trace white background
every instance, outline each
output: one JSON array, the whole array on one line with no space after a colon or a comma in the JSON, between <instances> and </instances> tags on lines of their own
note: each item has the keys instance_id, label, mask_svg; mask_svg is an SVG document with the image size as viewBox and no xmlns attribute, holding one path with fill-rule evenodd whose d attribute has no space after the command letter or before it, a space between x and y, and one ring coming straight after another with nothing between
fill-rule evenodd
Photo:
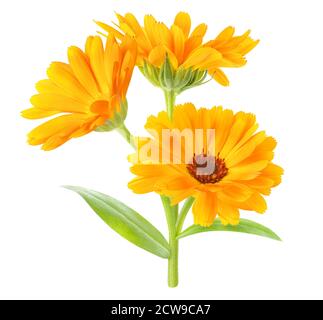
<instances>
[{"instance_id":1,"label":"white background","mask_svg":"<svg viewBox=\"0 0 323 320\"><path fill-rule=\"evenodd\" d=\"M204 299L323 298L323 261L322 252L323 236L322 183L323 149L322 142L323 26L321 0L250 1L152 0L22 1L1 1L0 8L1 49L0 54L0 143L0 298L60 299ZM35 93L34 83L45 77L45 71L51 61L66 61L66 48L71 45L83 46L86 36L99 30L91 20L115 21L114 10L121 13L132 12L142 20L144 13L150 13L169 24L179 10L185 10L191 14L194 26L203 21L209 25L206 39L210 39L228 25L234 25L239 33L252 28L252 36L261 39L259 46L248 55L248 64L244 68L228 70L231 86L225 89L213 82L179 96L178 102L192 101L198 106L222 105L229 108L256 113L260 127L279 141L275 161L286 169L283 182L268 199L268 210L264 216L246 212L243 216L261 223L271 228L283 238L282 243L254 236L225 233L211 233L198 235L183 239L180 244L180 286L175 289L168 289L166 281L167 273L167 261L154 256L132 245L115 233L96 216L80 197L60 187L65 184L79 185L107 193L124 201L141 213L166 234L166 225L159 197L153 194L137 196L127 188L127 182L132 178L126 156L132 151L116 133L93 133L70 142L57 150L46 152L27 145L25 134L39 122L21 119L18 112L29 107L29 97ZM128 95L129 105L127 124L135 134L144 134L143 126L148 115L156 113L164 107L162 92L151 86L136 69Z\"/></svg>"}]
</instances>

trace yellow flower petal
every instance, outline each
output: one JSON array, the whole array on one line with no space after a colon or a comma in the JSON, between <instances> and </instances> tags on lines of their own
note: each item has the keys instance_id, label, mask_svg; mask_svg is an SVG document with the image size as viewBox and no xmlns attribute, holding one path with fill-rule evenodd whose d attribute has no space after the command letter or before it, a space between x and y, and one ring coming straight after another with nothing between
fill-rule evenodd
<instances>
[{"instance_id":1,"label":"yellow flower petal","mask_svg":"<svg viewBox=\"0 0 323 320\"><path fill-rule=\"evenodd\" d=\"M258 193L254 193L248 200L243 203L244 204L239 205L241 209L246 210L254 211L258 213L264 213L267 209L267 205L265 199Z\"/></svg>"},{"instance_id":2,"label":"yellow flower petal","mask_svg":"<svg viewBox=\"0 0 323 320\"><path fill-rule=\"evenodd\" d=\"M97 25L103 29L109 33L107 34L112 34L119 39L122 39L123 38L123 34L122 33L118 31L114 28L102 22L98 21L94 21Z\"/></svg>"},{"instance_id":3,"label":"yellow flower petal","mask_svg":"<svg viewBox=\"0 0 323 320\"><path fill-rule=\"evenodd\" d=\"M79 102L73 99L68 97L55 94L48 93L46 94L40 94L32 96L30 100L33 105L38 108L45 110L55 111L68 112L73 112L84 113L88 111L87 105Z\"/></svg>"},{"instance_id":4,"label":"yellow flower petal","mask_svg":"<svg viewBox=\"0 0 323 320\"><path fill-rule=\"evenodd\" d=\"M156 185L159 180L159 178L157 177L137 177L128 183L128 187L134 192L138 194L142 194L150 192L153 190L155 190L156 192L160 192L159 191L156 187Z\"/></svg>"},{"instance_id":5,"label":"yellow flower petal","mask_svg":"<svg viewBox=\"0 0 323 320\"><path fill-rule=\"evenodd\" d=\"M104 93L110 93L109 90L106 73L104 71L104 50L101 38L97 36L93 38L89 54L90 62L94 75L96 79L101 92Z\"/></svg>"},{"instance_id":6,"label":"yellow flower petal","mask_svg":"<svg viewBox=\"0 0 323 320\"><path fill-rule=\"evenodd\" d=\"M159 67L164 63L166 55L166 50L164 46L162 45L158 45L160 46L157 46L153 49L151 51L148 57L148 60L151 64Z\"/></svg>"},{"instance_id":7,"label":"yellow flower petal","mask_svg":"<svg viewBox=\"0 0 323 320\"><path fill-rule=\"evenodd\" d=\"M152 46L152 47L156 46L160 44L160 41L158 37L157 21L155 19L152 15L145 15L144 20L144 25L145 31Z\"/></svg>"},{"instance_id":8,"label":"yellow flower petal","mask_svg":"<svg viewBox=\"0 0 323 320\"><path fill-rule=\"evenodd\" d=\"M199 37L203 38L205 36L207 29L207 25L203 23L201 24L200 24L192 31L191 36L192 37Z\"/></svg>"},{"instance_id":9,"label":"yellow flower petal","mask_svg":"<svg viewBox=\"0 0 323 320\"><path fill-rule=\"evenodd\" d=\"M273 180L274 182L273 186L277 186L281 181L281 176L283 175L284 171L281 167L272 163L269 163L267 167L262 171L262 173L264 176L269 178Z\"/></svg>"},{"instance_id":10,"label":"yellow flower petal","mask_svg":"<svg viewBox=\"0 0 323 320\"><path fill-rule=\"evenodd\" d=\"M222 55L216 50L212 48L204 47L202 48L198 48L193 51L186 60L183 64L183 68L188 68L192 67L194 69L204 68L202 67L212 62L221 59Z\"/></svg>"},{"instance_id":11,"label":"yellow flower petal","mask_svg":"<svg viewBox=\"0 0 323 320\"><path fill-rule=\"evenodd\" d=\"M230 132L225 143L222 148L220 152L220 157L222 158L226 158L226 157L236 144L237 144L241 137L244 131L245 127L245 122L243 118L238 118L236 117L234 122L230 130Z\"/></svg>"},{"instance_id":12,"label":"yellow flower petal","mask_svg":"<svg viewBox=\"0 0 323 320\"><path fill-rule=\"evenodd\" d=\"M24 110L21 112L21 116L28 119L39 119L52 116L60 112L61 111L51 111L45 110L38 108L33 107L33 108L28 109Z\"/></svg>"},{"instance_id":13,"label":"yellow flower petal","mask_svg":"<svg viewBox=\"0 0 323 320\"><path fill-rule=\"evenodd\" d=\"M196 196L195 195L196 199L194 202L192 210L194 218L194 224L197 224L203 226L208 226L212 224L217 214L217 201L216 196L212 193L203 192L199 192Z\"/></svg>"},{"instance_id":14,"label":"yellow flower petal","mask_svg":"<svg viewBox=\"0 0 323 320\"><path fill-rule=\"evenodd\" d=\"M256 150L257 146L266 140L266 136L264 131L258 133L251 138L240 148L230 152L226 157L226 163L227 163L229 167L234 166L240 163L251 155L253 155L255 150ZM267 159L264 157L260 157L256 155L252 158L257 159L270 160L272 159ZM251 158L250 160L247 162L250 162Z\"/></svg>"},{"instance_id":15,"label":"yellow flower petal","mask_svg":"<svg viewBox=\"0 0 323 320\"><path fill-rule=\"evenodd\" d=\"M189 34L191 26L191 20L189 14L183 12L179 12L176 16L174 21L174 25L178 26L182 31L184 36L187 38Z\"/></svg>"},{"instance_id":16,"label":"yellow flower petal","mask_svg":"<svg viewBox=\"0 0 323 320\"><path fill-rule=\"evenodd\" d=\"M185 37L183 32L182 29L175 25L174 24L171 28L171 31L173 38L174 53L176 57L179 64L181 64L183 60L184 51L185 47Z\"/></svg>"},{"instance_id":17,"label":"yellow flower petal","mask_svg":"<svg viewBox=\"0 0 323 320\"><path fill-rule=\"evenodd\" d=\"M218 214L221 221L224 225L230 224L233 225L237 225L239 222L240 216L238 208L232 206L221 200L222 201L218 201Z\"/></svg>"},{"instance_id":18,"label":"yellow flower petal","mask_svg":"<svg viewBox=\"0 0 323 320\"><path fill-rule=\"evenodd\" d=\"M87 103L92 100L92 97L88 94L84 88L80 83L75 77L70 67L66 64L58 62L53 62L50 66L47 71L47 75L51 81L63 90L66 96L67 95L70 97L83 103Z\"/></svg>"},{"instance_id":19,"label":"yellow flower petal","mask_svg":"<svg viewBox=\"0 0 323 320\"><path fill-rule=\"evenodd\" d=\"M251 188L259 190L266 189L273 187L274 181L271 179L262 175L261 175L252 180L246 181L245 184L249 186Z\"/></svg>"},{"instance_id":20,"label":"yellow flower petal","mask_svg":"<svg viewBox=\"0 0 323 320\"><path fill-rule=\"evenodd\" d=\"M259 175L261 171L262 170L268 165L268 161L264 160L262 160L249 164L236 166L232 168L230 168L228 176L225 177L225 180L249 180L253 179Z\"/></svg>"},{"instance_id":21,"label":"yellow flower petal","mask_svg":"<svg viewBox=\"0 0 323 320\"><path fill-rule=\"evenodd\" d=\"M193 188L189 189L188 187L187 189L179 190L174 190L168 191L167 195L170 197L171 201L171 205L175 205L179 203L187 198L191 196L195 193L195 189Z\"/></svg>"},{"instance_id":22,"label":"yellow flower petal","mask_svg":"<svg viewBox=\"0 0 323 320\"><path fill-rule=\"evenodd\" d=\"M63 89L57 86L52 80L48 79L44 79L37 82L35 86L37 91L40 93L51 93L59 95L66 95L66 91Z\"/></svg>"},{"instance_id":23,"label":"yellow flower petal","mask_svg":"<svg viewBox=\"0 0 323 320\"><path fill-rule=\"evenodd\" d=\"M130 13L127 13L125 16L125 20L131 28L132 29L134 34L137 35L143 36L144 34L140 25L134 15Z\"/></svg>"},{"instance_id":24,"label":"yellow flower petal","mask_svg":"<svg viewBox=\"0 0 323 320\"><path fill-rule=\"evenodd\" d=\"M217 195L220 200L227 202L245 202L252 194L252 189L242 184L235 183L231 183L229 184L223 184L223 186L220 191L218 191Z\"/></svg>"},{"instance_id":25,"label":"yellow flower petal","mask_svg":"<svg viewBox=\"0 0 323 320\"><path fill-rule=\"evenodd\" d=\"M230 110L223 110L220 108L214 110L216 111L217 115L215 126L217 129L216 135L215 137L216 151L219 152L221 151L223 146L226 141L231 128L231 126L234 120L234 115L232 111Z\"/></svg>"},{"instance_id":26,"label":"yellow flower petal","mask_svg":"<svg viewBox=\"0 0 323 320\"><path fill-rule=\"evenodd\" d=\"M63 115L48 121L32 130L28 135L28 142L32 145L36 145L43 144L43 149L47 151L56 148L70 139L72 134L83 126L87 124L87 121L92 120L85 115L77 114L70 115Z\"/></svg>"},{"instance_id":27,"label":"yellow flower petal","mask_svg":"<svg viewBox=\"0 0 323 320\"><path fill-rule=\"evenodd\" d=\"M70 65L75 75L78 80L92 97L97 97L99 93L99 89L95 80L92 72L90 68L87 56L78 48L73 46L68 49L68 56Z\"/></svg>"},{"instance_id":28,"label":"yellow flower petal","mask_svg":"<svg viewBox=\"0 0 323 320\"><path fill-rule=\"evenodd\" d=\"M209 68L208 71L211 76L220 84L224 86L229 86L229 81L227 77L223 71L221 69L217 68Z\"/></svg>"},{"instance_id":29,"label":"yellow flower petal","mask_svg":"<svg viewBox=\"0 0 323 320\"><path fill-rule=\"evenodd\" d=\"M230 26L228 26L221 32L219 34L216 38L217 41L219 42L223 42L227 41L231 39L233 35L235 30L234 27Z\"/></svg>"}]
</instances>

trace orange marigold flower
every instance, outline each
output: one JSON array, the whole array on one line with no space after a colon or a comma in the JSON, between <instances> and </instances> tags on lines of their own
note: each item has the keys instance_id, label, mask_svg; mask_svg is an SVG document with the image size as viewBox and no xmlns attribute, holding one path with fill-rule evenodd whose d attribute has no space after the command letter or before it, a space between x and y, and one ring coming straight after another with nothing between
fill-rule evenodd
<instances>
[{"instance_id":1,"label":"orange marigold flower","mask_svg":"<svg viewBox=\"0 0 323 320\"><path fill-rule=\"evenodd\" d=\"M207 25L203 23L199 25L191 32L191 19L188 13L180 12L176 16L174 22L169 29L164 23L158 21L151 15L144 16L144 26L141 26L133 14L128 13L124 16L117 14L119 30L102 22L95 22L106 31L120 39L127 35L133 37L138 45L138 56L137 63L141 68L146 62L155 67L160 68L164 62L167 54L174 69L176 70L180 68L206 71L219 83L225 86L229 85L229 80L220 68L225 67L240 67L246 64L245 55L255 47L260 42L254 40L249 37L250 31L245 32L242 36L234 36L234 27L226 27L215 39L203 44L203 39L207 29Z\"/></svg>"},{"instance_id":2,"label":"orange marigold flower","mask_svg":"<svg viewBox=\"0 0 323 320\"><path fill-rule=\"evenodd\" d=\"M29 119L39 119L65 113L44 123L32 130L28 135L28 142L32 145L42 145L42 149L49 150L56 148L72 138L82 136L109 122L113 126L113 121L117 119L118 112L123 114L126 107L126 94L135 64L137 47L135 41L125 36L119 44L112 35L107 38L105 48L99 36L91 36L86 39L85 51L73 46L68 49L68 63L53 62L47 70L48 79L39 81L36 85L38 93L31 98L32 108L23 111L22 116Z\"/></svg>"},{"instance_id":3,"label":"orange marigold flower","mask_svg":"<svg viewBox=\"0 0 323 320\"><path fill-rule=\"evenodd\" d=\"M202 108L197 110L193 104L186 104L175 107L172 121L166 112L160 112L157 117L153 116L149 117L145 128L153 134L153 138L147 139L138 144L138 152L131 158L135 163L131 170L137 177L129 183L129 187L136 193L158 192L171 198L172 204L176 204L190 196L194 196L193 212L195 225L210 226L218 215L222 223L235 225L239 223L239 209L255 211L259 213L264 213L267 207L263 195L269 195L272 187L276 186L281 182L282 168L272 163L276 142L273 138L266 135L264 131L257 132L258 127L254 114L241 112L235 113L217 106L209 109ZM165 139L165 130L171 131L169 144ZM163 155L153 152L153 146L157 146L156 151L161 151ZM147 140L151 144L147 150Z\"/></svg>"}]
</instances>

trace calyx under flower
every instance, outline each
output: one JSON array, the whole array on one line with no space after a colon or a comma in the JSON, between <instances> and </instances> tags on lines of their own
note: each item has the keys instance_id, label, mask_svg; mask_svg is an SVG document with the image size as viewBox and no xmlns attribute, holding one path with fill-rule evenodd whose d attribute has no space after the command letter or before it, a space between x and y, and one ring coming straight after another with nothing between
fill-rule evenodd
<instances>
[{"instance_id":1,"label":"calyx under flower","mask_svg":"<svg viewBox=\"0 0 323 320\"><path fill-rule=\"evenodd\" d=\"M157 67L151 64L145 60L143 65L140 69L144 76L154 85L161 88L165 91L174 91L177 95L186 90L203 84L207 74L207 70L194 70L190 68L179 67L177 70L172 65L167 54L165 60L161 67Z\"/></svg>"},{"instance_id":2,"label":"calyx under flower","mask_svg":"<svg viewBox=\"0 0 323 320\"><path fill-rule=\"evenodd\" d=\"M118 128L123 124L126 117L127 116L128 106L127 100L125 99L120 102L120 107L114 111L114 113L111 118L107 119L103 125L98 126L95 130L95 131L100 132L104 132L111 131Z\"/></svg>"}]
</instances>

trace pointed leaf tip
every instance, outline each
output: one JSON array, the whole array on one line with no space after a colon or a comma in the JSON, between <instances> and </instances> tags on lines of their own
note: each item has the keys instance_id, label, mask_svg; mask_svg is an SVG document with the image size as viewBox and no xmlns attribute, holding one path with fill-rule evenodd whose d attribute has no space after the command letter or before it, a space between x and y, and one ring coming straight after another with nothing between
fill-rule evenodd
<instances>
[{"instance_id":1,"label":"pointed leaf tip","mask_svg":"<svg viewBox=\"0 0 323 320\"><path fill-rule=\"evenodd\" d=\"M189 227L178 235L178 239L186 237L194 234L213 231L227 231L243 233L251 234L260 236L268 238L279 241L282 241L278 235L268 228L258 223L245 219L240 219L240 223L235 226L230 225L226 226L222 225L221 221L217 218L212 225L208 227L204 227L197 225L193 225Z\"/></svg>"},{"instance_id":2,"label":"pointed leaf tip","mask_svg":"<svg viewBox=\"0 0 323 320\"><path fill-rule=\"evenodd\" d=\"M79 194L105 223L120 235L132 243L143 249L160 257L165 258L169 258L170 251L168 243L159 230L157 229L148 221L138 213L123 203L107 195L81 187L65 185L64 188L71 190Z\"/></svg>"}]
</instances>

